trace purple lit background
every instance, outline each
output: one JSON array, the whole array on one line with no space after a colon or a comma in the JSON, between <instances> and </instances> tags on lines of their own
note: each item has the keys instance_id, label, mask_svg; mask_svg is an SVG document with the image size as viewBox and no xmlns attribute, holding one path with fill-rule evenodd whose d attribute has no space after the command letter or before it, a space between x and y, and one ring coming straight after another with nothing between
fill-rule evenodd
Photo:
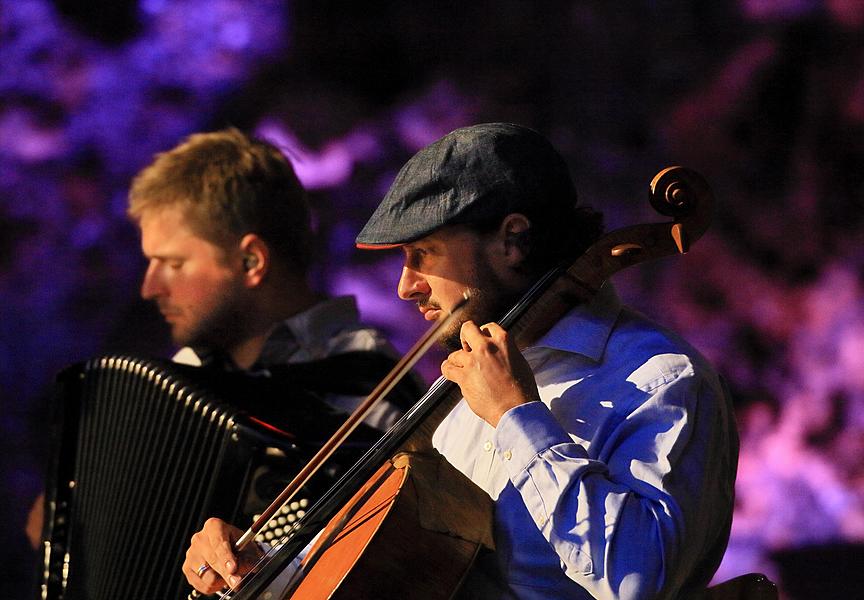
<instances>
[{"instance_id":1,"label":"purple lit background","mask_svg":"<svg viewBox=\"0 0 864 600\"><path fill-rule=\"evenodd\" d=\"M717 579L759 569L779 581L787 598L802 598L803 577L827 586L864 569L864 206L864 0L658 0L626 3L498 0L347 3L307 0L11 0L0 3L0 483L0 590L6 598L26 598L36 565L22 534L29 505L40 488L45 445L45 395L54 372L73 362L106 352L168 355L171 345L158 315L136 296L143 269L136 232L124 219L125 193L133 173L188 133L232 125L255 131L285 148L312 194L322 259L314 272L319 288L335 293L356 293L366 318L386 329L400 349L406 349L426 324L394 295L398 256L354 251L352 239L402 164L415 150L457 126L496 119L527 124L547 134L569 159L582 199L606 212L610 228L656 219L646 203L647 182L665 165L686 164L707 176L721 204L715 225L689 255L633 269L614 280L625 300L682 333L719 366L734 388L742 438L736 514L730 547ZM433 356L423 368L431 380L438 359Z\"/></svg>"}]
</instances>

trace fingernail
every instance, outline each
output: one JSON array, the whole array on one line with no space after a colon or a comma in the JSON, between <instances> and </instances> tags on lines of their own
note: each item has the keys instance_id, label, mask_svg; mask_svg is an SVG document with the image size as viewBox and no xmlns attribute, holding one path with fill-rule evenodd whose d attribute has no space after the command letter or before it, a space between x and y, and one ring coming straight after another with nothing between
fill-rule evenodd
<instances>
[{"instance_id":1,"label":"fingernail","mask_svg":"<svg viewBox=\"0 0 864 600\"><path fill-rule=\"evenodd\" d=\"M229 579L229 583L232 587L236 586L239 581L239 577L235 576L230 576Z\"/></svg>"},{"instance_id":2,"label":"fingernail","mask_svg":"<svg viewBox=\"0 0 864 600\"><path fill-rule=\"evenodd\" d=\"M226 570L231 571L233 571L235 566L233 562L233 561L230 560L225 563Z\"/></svg>"}]
</instances>

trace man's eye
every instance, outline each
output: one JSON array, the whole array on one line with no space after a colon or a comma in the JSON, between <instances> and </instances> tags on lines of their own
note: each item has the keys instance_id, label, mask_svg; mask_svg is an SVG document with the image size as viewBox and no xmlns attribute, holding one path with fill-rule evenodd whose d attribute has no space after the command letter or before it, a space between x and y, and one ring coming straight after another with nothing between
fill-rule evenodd
<instances>
[{"instance_id":1,"label":"man's eye","mask_svg":"<svg viewBox=\"0 0 864 600\"><path fill-rule=\"evenodd\" d=\"M423 259L426 255L425 250L415 249L410 254L408 258L408 262L410 267L415 268L422 264Z\"/></svg>"},{"instance_id":2,"label":"man's eye","mask_svg":"<svg viewBox=\"0 0 864 600\"><path fill-rule=\"evenodd\" d=\"M178 270L183 266L183 262L181 261L171 261L167 263L169 268L173 270Z\"/></svg>"}]
</instances>

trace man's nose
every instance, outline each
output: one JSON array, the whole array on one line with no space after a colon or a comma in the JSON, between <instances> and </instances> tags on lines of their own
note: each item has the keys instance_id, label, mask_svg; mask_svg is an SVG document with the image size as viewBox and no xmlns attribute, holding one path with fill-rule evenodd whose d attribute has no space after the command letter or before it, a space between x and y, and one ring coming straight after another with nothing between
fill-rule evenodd
<instances>
[{"instance_id":1,"label":"man's nose","mask_svg":"<svg viewBox=\"0 0 864 600\"><path fill-rule=\"evenodd\" d=\"M164 284L162 280L161 271L159 267L155 262L150 262L148 266L143 278L140 290L140 294L143 299L148 300L158 297L164 293Z\"/></svg>"},{"instance_id":2,"label":"man's nose","mask_svg":"<svg viewBox=\"0 0 864 600\"><path fill-rule=\"evenodd\" d=\"M397 293L400 298L404 300L416 300L422 296L426 296L430 293L428 283L424 277L416 271L404 266L397 287Z\"/></svg>"}]
</instances>

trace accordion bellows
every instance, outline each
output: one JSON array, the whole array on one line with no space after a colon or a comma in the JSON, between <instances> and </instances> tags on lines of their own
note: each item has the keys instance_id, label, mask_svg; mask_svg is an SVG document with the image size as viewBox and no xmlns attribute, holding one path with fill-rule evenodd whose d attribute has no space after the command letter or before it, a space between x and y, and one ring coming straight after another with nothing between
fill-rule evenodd
<instances>
[{"instance_id":1,"label":"accordion bellows","mask_svg":"<svg viewBox=\"0 0 864 600\"><path fill-rule=\"evenodd\" d=\"M60 376L52 434L56 445L47 479L46 514L40 596L47 599L92 600L127 598L185 598L189 589L180 570L190 538L208 517L216 516L241 525L280 491L271 474L277 471L283 482L299 470L307 457L303 446L317 446L318 439L302 441L282 423L275 427L260 420L243 407L242 394L254 395L262 406L282 401L303 408L304 420L326 423L333 417L328 412L315 419L314 410L326 412L323 403L269 382L285 398L262 401L255 386L239 377L231 377L231 383L206 381L206 370L185 368L169 362L122 357L102 357L64 371Z\"/></svg>"}]
</instances>

